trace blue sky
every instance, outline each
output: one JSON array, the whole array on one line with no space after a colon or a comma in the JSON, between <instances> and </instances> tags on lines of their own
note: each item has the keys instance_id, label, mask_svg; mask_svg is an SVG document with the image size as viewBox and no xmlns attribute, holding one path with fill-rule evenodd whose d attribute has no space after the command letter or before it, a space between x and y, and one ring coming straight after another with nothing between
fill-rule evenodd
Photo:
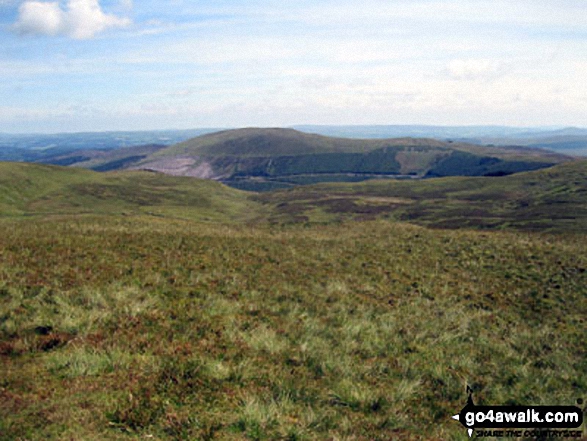
<instances>
[{"instance_id":1,"label":"blue sky","mask_svg":"<svg viewBox=\"0 0 587 441\"><path fill-rule=\"evenodd\" d=\"M84 0L44 1L0 0L0 132L47 132L255 126L285 126L297 124L397 124L549 126L587 126L587 3L583 0L490 0L452 0L278 1Z\"/></svg>"}]
</instances>

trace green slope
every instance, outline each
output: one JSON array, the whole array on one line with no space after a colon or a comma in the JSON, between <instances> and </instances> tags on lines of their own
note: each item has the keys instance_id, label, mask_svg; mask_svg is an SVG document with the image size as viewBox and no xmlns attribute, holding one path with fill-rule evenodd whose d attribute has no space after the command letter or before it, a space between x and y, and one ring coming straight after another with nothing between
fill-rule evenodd
<instances>
[{"instance_id":1,"label":"green slope","mask_svg":"<svg viewBox=\"0 0 587 441\"><path fill-rule=\"evenodd\" d=\"M153 156L199 155L210 156L252 156L257 157L282 155L287 156L301 155L317 153L363 153L382 148L397 147L435 148L463 151L484 156L491 155L500 158L551 158L552 162L558 162L569 158L563 155L552 152L521 147L509 146L492 147L473 144L454 142L445 142L429 138L415 138L409 137L385 139L364 139L333 137L301 132L293 129L275 128L246 128L223 131L207 134L170 146L158 152Z\"/></svg>"},{"instance_id":2,"label":"green slope","mask_svg":"<svg viewBox=\"0 0 587 441\"><path fill-rule=\"evenodd\" d=\"M214 221L244 221L256 215L256 204L249 199L247 194L225 186L217 182L142 172L99 173L81 169L22 163L0 163L0 215L6 216L23 215L77 214L145 214Z\"/></svg>"},{"instance_id":3,"label":"green slope","mask_svg":"<svg viewBox=\"0 0 587 441\"><path fill-rule=\"evenodd\" d=\"M0 163L0 216L86 214L145 214L168 217L225 222L261 222L280 223L303 222L332 222L384 218L443 228L467 227L489 229L511 228L544 231L587 231L587 161L577 161L558 165L547 169L501 177L453 177L419 180L375 180L357 183L331 183L260 194L242 192L213 181L145 172L126 172L98 173L80 169L17 163Z\"/></svg>"},{"instance_id":4,"label":"green slope","mask_svg":"<svg viewBox=\"0 0 587 441\"><path fill-rule=\"evenodd\" d=\"M288 156L321 153L351 153L366 152L380 148L395 146L418 146L441 147L447 145L437 140L405 138L389 140L362 140L330 137L300 132L292 129L274 128L247 128L243 129L230 130L204 135L169 147L153 155L155 156L197 155L214 156L252 156L257 157Z\"/></svg>"},{"instance_id":5,"label":"green slope","mask_svg":"<svg viewBox=\"0 0 587 441\"><path fill-rule=\"evenodd\" d=\"M466 404L466 386L473 388L475 402L490 405L574 405L587 389L587 236L559 237L514 233L483 234L469 231L438 231L381 221L301 228L241 228L149 217L0 219L0 364L0 438L15 440L81 439L234 440L469 440L463 426L450 418Z\"/></svg>"},{"instance_id":6,"label":"green slope","mask_svg":"<svg viewBox=\"0 0 587 441\"><path fill-rule=\"evenodd\" d=\"M486 228L504 228L509 227L532 230L575 231L587 232L587 161L578 161L558 165L548 169L517 174L504 177L454 177L413 181L373 181L351 184L326 184L259 195L258 200L268 205L267 209L273 209L272 221L276 222L309 221L328 222L346 219L366 219L385 217L431 226L453 228L463 227Z\"/></svg>"},{"instance_id":7,"label":"green slope","mask_svg":"<svg viewBox=\"0 0 587 441\"><path fill-rule=\"evenodd\" d=\"M154 170L173 175L186 175L221 180L237 188L260 190L326 181L354 181L380 177L425 177L459 175L500 175L546 167L571 158L539 150L489 147L411 138L370 140L336 138L304 133L289 129L266 129L248 128L208 134L156 151L132 167Z\"/></svg>"},{"instance_id":8,"label":"green slope","mask_svg":"<svg viewBox=\"0 0 587 441\"><path fill-rule=\"evenodd\" d=\"M466 403L466 385L473 389L476 402L491 405L573 405L587 388L587 234L587 198L587 160L501 178L443 178L418 181L373 181L356 184L327 184L252 196L214 182L142 172L95 173L87 170L0 162L0 439L127 439L312 440L352 439L469 440L461 425L450 418ZM446 231L381 220L340 223L336 221L387 216L433 226L547 229L570 234L533 234L517 231ZM304 223L279 226L270 223L295 221ZM255 219L255 225L237 223Z\"/></svg>"}]
</instances>

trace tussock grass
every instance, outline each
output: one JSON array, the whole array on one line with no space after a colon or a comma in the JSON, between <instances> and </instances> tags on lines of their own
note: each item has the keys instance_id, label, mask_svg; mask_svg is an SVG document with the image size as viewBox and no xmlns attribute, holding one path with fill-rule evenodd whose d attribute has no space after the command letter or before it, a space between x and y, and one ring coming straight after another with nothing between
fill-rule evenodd
<instances>
[{"instance_id":1,"label":"tussock grass","mask_svg":"<svg viewBox=\"0 0 587 441\"><path fill-rule=\"evenodd\" d=\"M587 243L584 236L544 235L505 232L439 231L384 221L310 226L223 226L138 216L130 218L89 216L81 218L3 220L0 225L5 234L0 235L0 432L9 439L344 439L466 439L461 426L449 418L465 404L465 386L471 385L478 404L572 404L586 392Z\"/></svg>"}]
</instances>

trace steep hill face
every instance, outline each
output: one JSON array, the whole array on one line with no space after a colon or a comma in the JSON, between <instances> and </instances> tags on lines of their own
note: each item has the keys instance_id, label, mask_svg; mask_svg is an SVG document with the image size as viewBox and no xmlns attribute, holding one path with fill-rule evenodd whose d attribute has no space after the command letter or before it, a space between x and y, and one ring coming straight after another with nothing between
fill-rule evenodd
<instances>
[{"instance_id":1,"label":"steep hill face","mask_svg":"<svg viewBox=\"0 0 587 441\"><path fill-rule=\"evenodd\" d=\"M373 178L414 178L448 176L493 176L543 168L570 159L563 155L529 149L488 147L426 139L407 138L375 140L336 138L304 133L291 129L258 129L250 128L224 131L205 135L171 146L160 149L133 165L132 169L144 169L174 175L220 180L234 187L252 190L265 190L319 182L342 181L360 181Z\"/></svg>"}]
</instances>

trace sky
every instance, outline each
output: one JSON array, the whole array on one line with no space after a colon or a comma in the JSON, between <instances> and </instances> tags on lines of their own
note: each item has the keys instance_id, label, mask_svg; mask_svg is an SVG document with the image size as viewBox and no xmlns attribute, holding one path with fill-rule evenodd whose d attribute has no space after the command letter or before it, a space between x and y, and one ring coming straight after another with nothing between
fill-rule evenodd
<instances>
[{"instance_id":1,"label":"sky","mask_svg":"<svg viewBox=\"0 0 587 441\"><path fill-rule=\"evenodd\" d=\"M448 125L569 126L587 127L587 2L583 0L335 0L244 0L185 1L179 0L66 0L60 1L0 0L0 132L10 133L172 129L208 127L287 126L302 124L367 125L417 124Z\"/></svg>"}]
</instances>

